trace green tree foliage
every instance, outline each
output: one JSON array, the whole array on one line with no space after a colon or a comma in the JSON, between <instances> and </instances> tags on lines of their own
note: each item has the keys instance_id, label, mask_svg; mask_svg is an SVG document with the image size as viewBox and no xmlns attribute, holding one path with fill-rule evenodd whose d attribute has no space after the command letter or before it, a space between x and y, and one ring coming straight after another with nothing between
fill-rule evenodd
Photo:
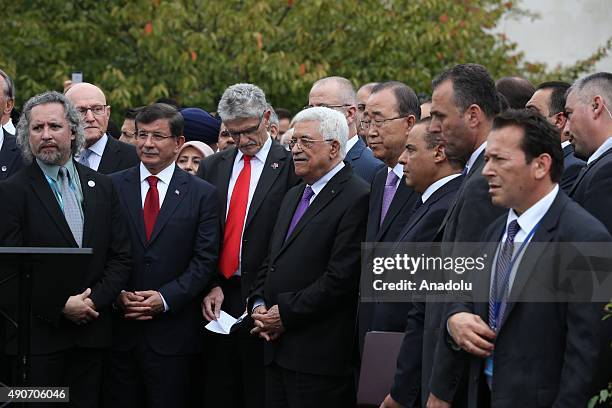
<instances>
[{"instance_id":1,"label":"green tree foliage","mask_svg":"<svg viewBox=\"0 0 612 408\"><path fill-rule=\"evenodd\" d=\"M591 58L563 72L547 72L543 64L526 64L514 44L491 30L504 14L521 12L513 3L496 0L228 0L221 1L203 0L119 0L67 2L63 0L12 0L9 18L3 20L0 30L3 45L0 49L0 63L16 80L19 104L35 93L50 89L61 90L71 71L83 71L85 80L99 85L104 89L116 115L127 107L147 104L160 97L176 97L182 104L215 110L219 96L228 85L239 82L252 82L262 87L273 104L295 110L304 105L312 82L326 75L341 75L350 78L357 85L372 81L395 79L406 82L416 90L428 92L432 77L445 67L462 62L484 63L495 77L514 74L542 77L561 74L570 79L589 69L610 47L610 42Z\"/></svg>"}]
</instances>

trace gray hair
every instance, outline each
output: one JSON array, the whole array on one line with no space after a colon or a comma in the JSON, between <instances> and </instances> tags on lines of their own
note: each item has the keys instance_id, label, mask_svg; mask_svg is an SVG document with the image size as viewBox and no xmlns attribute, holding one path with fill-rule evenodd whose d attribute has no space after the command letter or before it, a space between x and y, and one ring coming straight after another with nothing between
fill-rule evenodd
<instances>
[{"instance_id":1,"label":"gray hair","mask_svg":"<svg viewBox=\"0 0 612 408\"><path fill-rule=\"evenodd\" d=\"M31 163L33 159L33 155L29 141L29 126L31 118L31 112L34 107L45 104L57 103L62 105L72 134L76 136L71 145L71 153L73 156L80 151L85 142L84 130L81 123L80 117L75 108L65 95L54 91L48 91L30 98L25 104L16 129L16 141L21 150L23 158L27 163Z\"/></svg>"},{"instance_id":2,"label":"gray hair","mask_svg":"<svg viewBox=\"0 0 612 408\"><path fill-rule=\"evenodd\" d=\"M268 109L268 104L264 92L260 88L255 85L246 83L238 83L227 88L224 92L218 105L217 111L223 122L239 119L259 117Z\"/></svg>"},{"instance_id":3,"label":"gray hair","mask_svg":"<svg viewBox=\"0 0 612 408\"><path fill-rule=\"evenodd\" d=\"M314 121L319 122L318 130L323 139L336 140L340 143L340 157L344 159L346 152L346 147L349 131L346 119L342 113L332 109L324 107L312 107L304 110L298 113L292 120L292 124L308 121Z\"/></svg>"},{"instance_id":4,"label":"gray hair","mask_svg":"<svg viewBox=\"0 0 612 408\"><path fill-rule=\"evenodd\" d=\"M14 100L15 98L15 91L13 82L6 72L0 69L0 78L1 76L4 80L4 84L3 89L4 96Z\"/></svg>"},{"instance_id":5,"label":"gray hair","mask_svg":"<svg viewBox=\"0 0 612 408\"><path fill-rule=\"evenodd\" d=\"M270 110L271 111L270 120L269 119L270 125L275 124L278 126L279 124L279 118L277 114L272 106L268 104L268 110Z\"/></svg>"},{"instance_id":6,"label":"gray hair","mask_svg":"<svg viewBox=\"0 0 612 408\"><path fill-rule=\"evenodd\" d=\"M590 103L593 97L600 95L604 101L604 102L608 107L612 102L612 73L606 72L598 72L579 79L567 90L566 95L567 96L574 91L582 103Z\"/></svg>"},{"instance_id":7,"label":"gray hair","mask_svg":"<svg viewBox=\"0 0 612 408\"><path fill-rule=\"evenodd\" d=\"M320 79L315 82L311 88L311 91L317 86L331 85L332 84L337 86L339 91L337 95L340 100L342 104L357 105L357 97L355 88L351 81L346 78L338 76L332 76Z\"/></svg>"}]
</instances>

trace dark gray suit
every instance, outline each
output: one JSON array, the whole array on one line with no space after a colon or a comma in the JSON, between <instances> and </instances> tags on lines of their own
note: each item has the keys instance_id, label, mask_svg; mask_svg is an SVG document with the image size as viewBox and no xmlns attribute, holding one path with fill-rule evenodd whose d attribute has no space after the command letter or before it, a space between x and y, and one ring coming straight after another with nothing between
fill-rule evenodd
<instances>
[{"instance_id":1,"label":"dark gray suit","mask_svg":"<svg viewBox=\"0 0 612 408\"><path fill-rule=\"evenodd\" d=\"M574 154L574 149L572 145L569 145L563 148L564 162L564 171L561 179L559 184L563 191L569 194L571 190L580 171L586 164L583 160L578 159Z\"/></svg>"},{"instance_id":2,"label":"dark gray suit","mask_svg":"<svg viewBox=\"0 0 612 408\"><path fill-rule=\"evenodd\" d=\"M23 162L20 151L16 144L15 136L9 133L5 130L0 130L4 132L4 139L0 153L0 180L3 180L15 173L23 167Z\"/></svg>"},{"instance_id":3,"label":"dark gray suit","mask_svg":"<svg viewBox=\"0 0 612 408\"><path fill-rule=\"evenodd\" d=\"M369 184L372 183L377 173L381 168L385 167L384 163L375 157L374 157L373 153L366 145L364 141L359 138L359 136L353 136L358 139L357 143L348 151L344 161L351 165L355 173L362 178Z\"/></svg>"},{"instance_id":4,"label":"dark gray suit","mask_svg":"<svg viewBox=\"0 0 612 408\"><path fill-rule=\"evenodd\" d=\"M137 165L140 161L137 155L135 147L129 144L117 140L109 135L100 163L98 167L97 171L103 174L111 174Z\"/></svg>"}]
</instances>

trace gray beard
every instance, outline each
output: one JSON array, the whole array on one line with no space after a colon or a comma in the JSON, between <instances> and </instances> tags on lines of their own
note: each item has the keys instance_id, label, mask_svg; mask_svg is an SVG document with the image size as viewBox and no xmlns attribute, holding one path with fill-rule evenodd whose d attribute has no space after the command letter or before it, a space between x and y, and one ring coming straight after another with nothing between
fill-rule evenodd
<instances>
[{"instance_id":1,"label":"gray beard","mask_svg":"<svg viewBox=\"0 0 612 408\"><path fill-rule=\"evenodd\" d=\"M55 151L57 152L45 153L38 153L36 156L39 160L48 165L61 165L65 164L65 160L64 156L61 151Z\"/></svg>"}]
</instances>

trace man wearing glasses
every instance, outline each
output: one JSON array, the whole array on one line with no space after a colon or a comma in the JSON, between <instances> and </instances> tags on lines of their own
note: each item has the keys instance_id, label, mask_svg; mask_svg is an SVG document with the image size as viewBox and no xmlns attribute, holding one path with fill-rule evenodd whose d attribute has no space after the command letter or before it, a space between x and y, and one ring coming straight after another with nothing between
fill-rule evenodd
<instances>
[{"instance_id":1,"label":"man wearing glasses","mask_svg":"<svg viewBox=\"0 0 612 408\"><path fill-rule=\"evenodd\" d=\"M224 125L224 130L233 142L227 149L208 157L200 163L197 175L217 187L219 207L218 220L223 229L223 238L215 282L211 285L202 305L203 316L209 321L219 319L221 310L237 318L245 312L248 293L268 252L269 239L285 193L298 182L289 152L271 138L267 131L271 114L265 95L259 87L251 84L235 84L225 90L217 109ZM207 370L205 390L205 406L244 407L264 407L263 347L262 340L249 334L253 321L247 317L238 331L229 335L223 335L211 333L206 335L206 349L215 351L205 356Z\"/></svg>"},{"instance_id":2,"label":"man wearing glasses","mask_svg":"<svg viewBox=\"0 0 612 408\"><path fill-rule=\"evenodd\" d=\"M112 107L107 106L105 96L101 89L91 83L79 83L70 87L66 92L66 96L75 106L80 115L85 132L85 145L77 159L80 163L103 174L110 174L136 165L139 161L134 147L110 137L106 133Z\"/></svg>"},{"instance_id":3,"label":"man wearing glasses","mask_svg":"<svg viewBox=\"0 0 612 408\"><path fill-rule=\"evenodd\" d=\"M111 175L120 197L122 215L131 237L134 267L127 285L117 299L117 317L115 321L113 347L111 355L106 407L139 407L144 400L147 407L186 407L194 385L190 372L193 362L198 360L202 349L200 305L201 294L213 278L217 261L219 234L217 215L218 211L214 187L178 168L175 163L176 156L184 141L182 115L172 106L160 102L143 108L136 117L137 149L141 164Z\"/></svg>"},{"instance_id":4,"label":"man wearing glasses","mask_svg":"<svg viewBox=\"0 0 612 408\"><path fill-rule=\"evenodd\" d=\"M369 205L368 223L366 237L367 242L394 242L412 214L419 195L406 184L402 166L399 159L405 148L406 140L409 132L420 117L420 108L418 98L412 89L401 82L391 81L376 85L367 101L365 111L366 119L363 123L367 132L369 142L375 157L383 161L387 165L378 171L372 184ZM387 303L367 304L360 305L360 341L362 341L366 331L404 331L409 303Z\"/></svg>"},{"instance_id":5,"label":"man wearing glasses","mask_svg":"<svg viewBox=\"0 0 612 408\"><path fill-rule=\"evenodd\" d=\"M349 129L349 133L345 161L352 166L356 174L364 179L368 184L372 183L377 171L385 165L373 155L371 150L366 146L365 142L358 137L357 133L360 116L357 111L357 99L355 89L353 85L348 79L341 77L326 77L315 82L310 91L309 96L309 104L306 108L318 106L330 108L341 112L346 118Z\"/></svg>"}]
</instances>

